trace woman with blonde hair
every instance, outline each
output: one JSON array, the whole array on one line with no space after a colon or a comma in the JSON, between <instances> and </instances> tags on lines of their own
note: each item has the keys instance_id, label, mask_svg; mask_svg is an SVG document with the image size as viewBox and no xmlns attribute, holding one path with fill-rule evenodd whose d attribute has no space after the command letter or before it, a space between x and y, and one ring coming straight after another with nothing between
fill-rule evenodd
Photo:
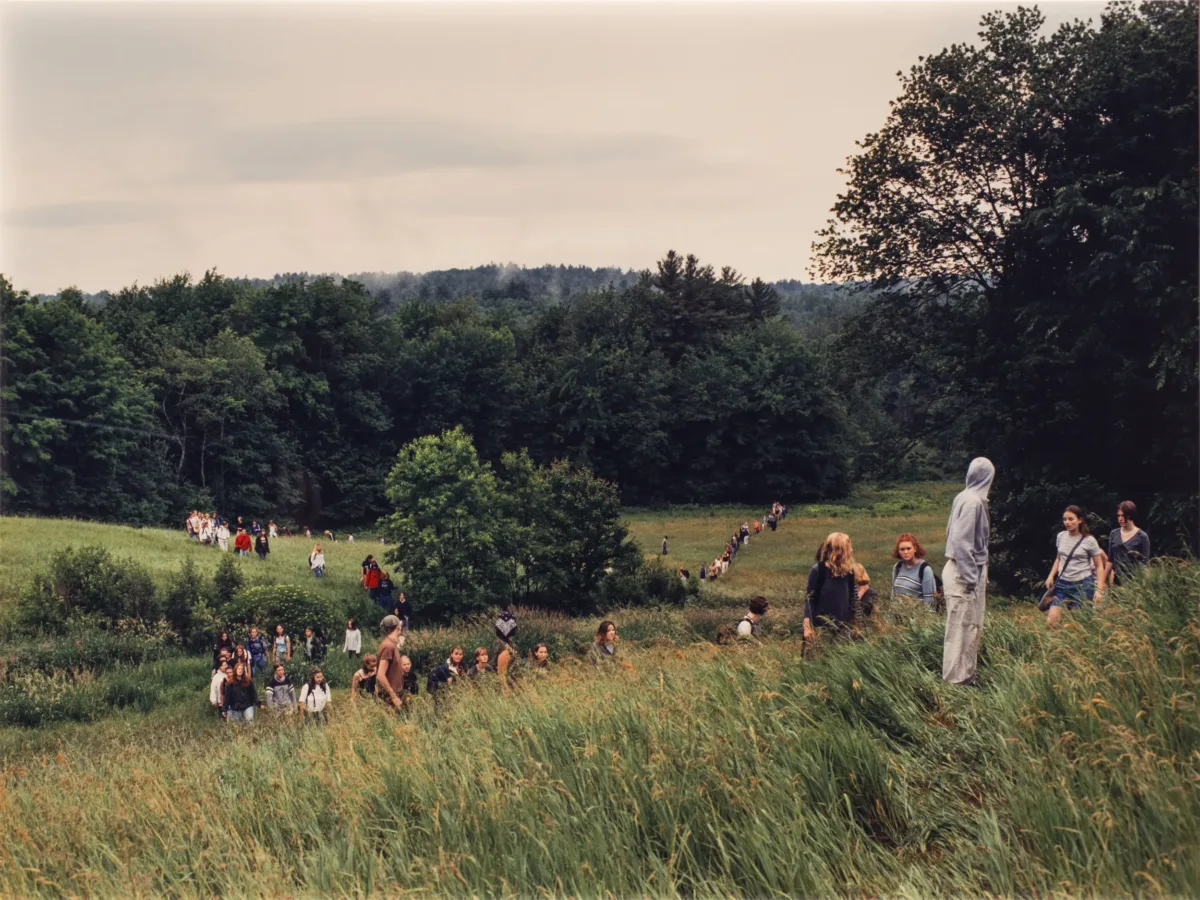
<instances>
[{"instance_id":1,"label":"woman with blonde hair","mask_svg":"<svg viewBox=\"0 0 1200 900\"><path fill-rule=\"evenodd\" d=\"M861 626L863 618L862 605L855 581L854 569L855 565L851 540L845 533L835 532L828 536L818 550L816 560L809 573L803 619L804 639L809 642L816 637L818 627L830 632L831 636L842 637Z\"/></svg>"}]
</instances>

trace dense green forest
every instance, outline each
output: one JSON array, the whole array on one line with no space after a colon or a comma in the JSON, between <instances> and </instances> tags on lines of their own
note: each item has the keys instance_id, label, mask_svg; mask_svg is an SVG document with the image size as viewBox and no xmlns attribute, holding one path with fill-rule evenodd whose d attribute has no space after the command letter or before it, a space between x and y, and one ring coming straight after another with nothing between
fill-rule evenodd
<instances>
[{"instance_id":1,"label":"dense green forest","mask_svg":"<svg viewBox=\"0 0 1200 900\"><path fill-rule=\"evenodd\" d=\"M970 455L988 455L998 467L994 498L997 570L1012 573L1043 556L1063 504L1082 503L1103 525L1119 498L1137 501L1160 549L1177 552L1196 540L1198 445L1196 4L1112 4L1098 26L1073 22L1048 35L1037 10L987 16L977 46L954 46L922 60L900 79L901 93L880 131L865 138L846 169L848 183L814 249L816 283L755 281L671 251L652 270L486 267L424 274L284 275L267 280L178 276L89 298L75 289L40 299L0 281L4 510L140 522L176 521L191 506L320 525L370 522L388 512L384 479L406 441L462 425L485 462L525 448L539 466L567 458L616 483L625 504L801 501L835 497L857 478L959 474Z\"/></svg>"}]
</instances>

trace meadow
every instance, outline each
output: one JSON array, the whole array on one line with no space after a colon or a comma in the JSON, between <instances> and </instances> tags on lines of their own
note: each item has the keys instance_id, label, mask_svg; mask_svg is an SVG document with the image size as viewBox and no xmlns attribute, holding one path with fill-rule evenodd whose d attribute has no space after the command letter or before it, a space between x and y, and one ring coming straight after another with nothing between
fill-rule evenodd
<instances>
[{"instance_id":1,"label":"meadow","mask_svg":"<svg viewBox=\"0 0 1200 900\"><path fill-rule=\"evenodd\" d=\"M821 536L845 529L877 581L885 581L894 534L914 530L937 560L952 484L862 493L838 508L794 509L778 532L752 538L727 577L685 609L617 611L623 666L600 674L579 658L595 623L522 610L522 640L550 639L557 663L548 678L519 677L513 690L465 686L437 710L424 699L402 718L368 703L352 710L343 689L351 668L338 652L329 653L334 713L325 728L263 718L250 729L234 731L207 712L205 660L180 655L98 675L161 691L152 703L132 702L93 722L0 730L0 895L9 896L679 896L1196 896L1200 891L1200 613L1200 570L1183 562L1158 562L1143 580L1051 632L1031 604L998 600L988 610L978 688L946 686L940 676L942 620L936 615L885 601L865 639L801 658L798 586ZM669 534L671 562L695 569L751 511L730 508L630 513L630 528L649 553ZM49 550L32 536L74 537L73 524L2 520L5 563L32 571ZM712 643L717 625L737 618L754 592L774 600L763 642L729 647ZM177 533L126 530L129 547L166 574L184 553L210 556ZM486 622L416 632L408 647L416 658L435 657L453 643L486 643ZM350 590L364 547L356 542L346 582L326 589ZM291 573L290 548L268 563L244 562ZM11 527L27 531L13 553L7 540Z\"/></svg>"}]
</instances>

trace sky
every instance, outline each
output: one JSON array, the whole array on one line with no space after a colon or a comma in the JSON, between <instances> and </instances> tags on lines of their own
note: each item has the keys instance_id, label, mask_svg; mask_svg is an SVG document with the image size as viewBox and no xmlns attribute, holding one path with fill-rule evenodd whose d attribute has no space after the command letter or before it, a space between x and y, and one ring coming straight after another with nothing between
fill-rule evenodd
<instances>
[{"instance_id":1,"label":"sky","mask_svg":"<svg viewBox=\"0 0 1200 900\"><path fill-rule=\"evenodd\" d=\"M899 89L898 72L954 42L976 42L982 14L1014 5L970 2L712 3L192 3L0 2L0 269L18 288L48 294L73 285L89 293L214 269L225 275L266 277L285 272L417 272L494 263L650 267L670 249L768 280L807 279L811 245L845 181L838 171L862 137L880 128ZM1102 3L1041 3L1050 25L1076 18L1098 20Z\"/></svg>"}]
</instances>

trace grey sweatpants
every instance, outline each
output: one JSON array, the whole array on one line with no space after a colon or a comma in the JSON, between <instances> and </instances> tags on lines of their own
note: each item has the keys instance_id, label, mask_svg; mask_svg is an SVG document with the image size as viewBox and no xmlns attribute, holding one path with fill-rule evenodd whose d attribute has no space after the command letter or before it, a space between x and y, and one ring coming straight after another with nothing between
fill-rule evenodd
<instances>
[{"instance_id":1,"label":"grey sweatpants","mask_svg":"<svg viewBox=\"0 0 1200 900\"><path fill-rule=\"evenodd\" d=\"M946 625L943 658L943 679L948 682L959 684L975 679L984 617L987 579L987 567L983 569L979 583L973 591L968 592L961 580L955 560L948 560L943 571L943 584L946 607Z\"/></svg>"}]
</instances>

